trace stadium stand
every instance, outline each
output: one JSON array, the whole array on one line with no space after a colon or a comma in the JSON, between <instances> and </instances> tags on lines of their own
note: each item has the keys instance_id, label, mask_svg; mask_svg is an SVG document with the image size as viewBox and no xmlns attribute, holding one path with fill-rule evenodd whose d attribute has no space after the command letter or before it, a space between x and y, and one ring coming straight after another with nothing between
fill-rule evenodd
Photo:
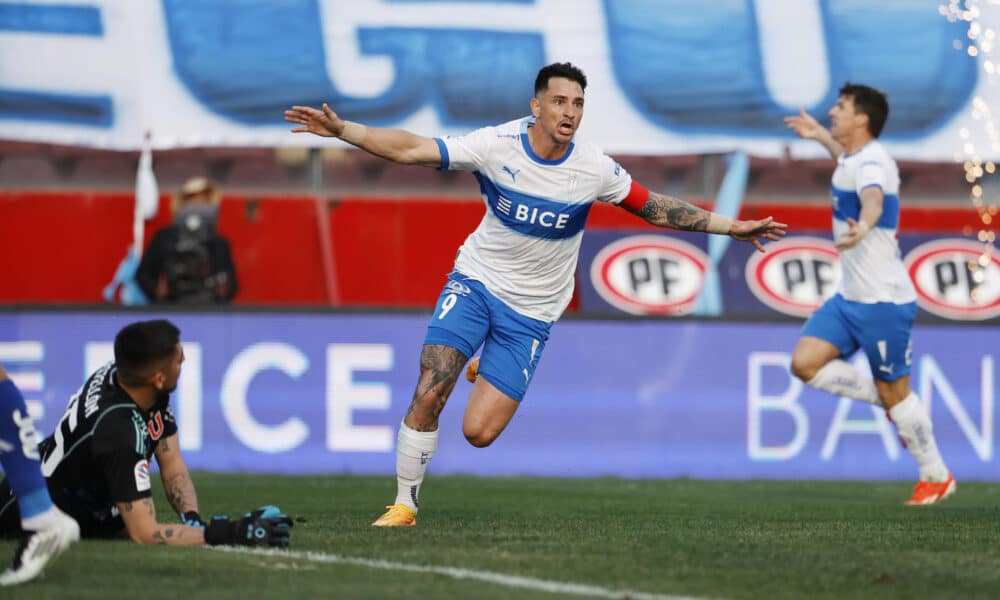
<instances>
[{"instance_id":1,"label":"stadium stand","mask_svg":"<svg viewBox=\"0 0 1000 600\"><path fill-rule=\"evenodd\" d=\"M751 168L748 185L751 194L755 196L771 195L780 197L791 195L798 197L821 194L826 198L830 177L835 166L831 160L792 160L788 158L768 159L753 157L751 161Z\"/></svg>"},{"instance_id":2,"label":"stadium stand","mask_svg":"<svg viewBox=\"0 0 1000 600\"><path fill-rule=\"evenodd\" d=\"M244 193L301 193L311 191L309 148L241 148L209 147L177 149L154 152L154 171L163 190L171 190L193 175L210 177L230 189ZM0 185L8 189L86 189L131 190L134 185L138 153L121 152L55 145L6 141L0 143ZM398 165L353 149L331 146L322 149L322 186L327 193L357 195L479 196L474 178L458 173ZM794 160L788 155L780 158L751 157L746 202L826 202L833 165L828 159ZM625 154L616 158L635 178L649 188L680 197L712 198L726 170L721 155L642 156ZM909 201L957 206L966 204L969 192L960 164L899 161L903 195Z\"/></svg>"},{"instance_id":3,"label":"stadium stand","mask_svg":"<svg viewBox=\"0 0 1000 600\"><path fill-rule=\"evenodd\" d=\"M129 153L107 152L109 153L91 154L80 156L73 177L82 187L98 188L113 187L113 183L130 179L134 179L138 164L138 153Z\"/></svg>"},{"instance_id":4,"label":"stadium stand","mask_svg":"<svg viewBox=\"0 0 1000 600\"><path fill-rule=\"evenodd\" d=\"M56 168L52 161L45 157L33 155L7 155L0 158L0 185L7 187L51 187L59 178Z\"/></svg>"}]
</instances>

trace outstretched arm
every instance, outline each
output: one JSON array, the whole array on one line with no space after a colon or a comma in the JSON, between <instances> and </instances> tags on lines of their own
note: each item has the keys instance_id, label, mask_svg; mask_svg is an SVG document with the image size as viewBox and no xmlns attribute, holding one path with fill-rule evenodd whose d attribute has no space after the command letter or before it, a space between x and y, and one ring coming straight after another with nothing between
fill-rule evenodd
<instances>
[{"instance_id":1,"label":"outstretched arm","mask_svg":"<svg viewBox=\"0 0 1000 600\"><path fill-rule=\"evenodd\" d=\"M833 159L836 160L844 151L843 146L833 138L831 132L824 127L814 118L800 108L799 115L788 116L783 119L787 126L803 139L813 139L817 141L827 149Z\"/></svg>"},{"instance_id":2,"label":"outstretched arm","mask_svg":"<svg viewBox=\"0 0 1000 600\"><path fill-rule=\"evenodd\" d=\"M292 520L275 506L265 506L249 513L237 521L231 521L229 517L214 516L206 526L171 525L157 523L152 497L135 500L116 503L126 527L128 537L132 542L142 544L159 544L180 546L203 545L233 545L256 546L266 545L288 547Z\"/></svg>"},{"instance_id":3,"label":"outstretched arm","mask_svg":"<svg viewBox=\"0 0 1000 600\"><path fill-rule=\"evenodd\" d=\"M370 127L341 119L325 102L321 110L312 107L294 106L285 112L285 121L301 125L291 130L294 133L311 133L319 136L338 138L373 154L401 164L410 164L434 167L440 167L442 163L440 151L434 139L414 134L405 130Z\"/></svg>"},{"instance_id":4,"label":"outstretched arm","mask_svg":"<svg viewBox=\"0 0 1000 600\"><path fill-rule=\"evenodd\" d=\"M774 221L771 216L761 220L748 221L732 220L723 216L700 208L683 200L667 195L649 192L647 201L638 209L630 202L623 202L622 206L655 226L690 231L698 231L717 234L729 235L735 239L749 242L761 252L765 251L760 239L776 241L785 234L788 225Z\"/></svg>"}]
</instances>

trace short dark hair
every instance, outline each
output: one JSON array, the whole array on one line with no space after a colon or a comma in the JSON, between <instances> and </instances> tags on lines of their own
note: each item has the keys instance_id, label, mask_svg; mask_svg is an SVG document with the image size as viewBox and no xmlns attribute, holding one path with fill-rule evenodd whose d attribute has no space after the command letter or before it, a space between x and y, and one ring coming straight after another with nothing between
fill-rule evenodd
<instances>
[{"instance_id":1,"label":"short dark hair","mask_svg":"<svg viewBox=\"0 0 1000 600\"><path fill-rule=\"evenodd\" d=\"M549 80L554 77L559 77L568 79L577 82L584 91L587 85L587 79L584 73L576 66L568 62L562 63L553 63L546 66L539 70L535 82L534 91L536 95L547 90Z\"/></svg>"},{"instance_id":2,"label":"short dark hair","mask_svg":"<svg viewBox=\"0 0 1000 600\"><path fill-rule=\"evenodd\" d=\"M114 339L114 354L119 380L127 385L140 385L146 369L160 361L173 357L179 340L180 330L168 320L161 319L131 323L120 330Z\"/></svg>"},{"instance_id":3,"label":"short dark hair","mask_svg":"<svg viewBox=\"0 0 1000 600\"><path fill-rule=\"evenodd\" d=\"M873 137L878 138L881 133L888 118L889 108L886 94L869 86L847 82L839 89L839 95L852 98L856 111L869 116L868 131Z\"/></svg>"}]
</instances>

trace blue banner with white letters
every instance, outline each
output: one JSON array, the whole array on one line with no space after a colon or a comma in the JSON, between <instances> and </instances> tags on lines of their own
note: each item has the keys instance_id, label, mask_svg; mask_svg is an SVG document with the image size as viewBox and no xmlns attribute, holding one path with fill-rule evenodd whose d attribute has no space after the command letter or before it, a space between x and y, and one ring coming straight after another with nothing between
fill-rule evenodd
<instances>
[{"instance_id":1,"label":"blue banner with white letters","mask_svg":"<svg viewBox=\"0 0 1000 600\"><path fill-rule=\"evenodd\" d=\"M477 449L464 442L460 422L471 385L461 379L442 414L440 443L429 472L506 475L817 479L914 479L917 469L882 410L810 389L790 376L787 367L799 330L799 324L643 320L563 321L556 324L524 401L505 433L489 448ZM180 446L191 468L227 471L294 473L394 473L396 431L411 399L427 316L373 314L185 313L166 315L181 328L186 360L172 404L178 420ZM926 326L914 330L911 384L931 414L940 450L957 479L998 481L995 347L1000 327ZM43 433L51 432L86 375L111 357L113 335L125 324L154 314L8 312L0 314L0 361L19 385Z\"/></svg>"},{"instance_id":2,"label":"blue banner with white letters","mask_svg":"<svg viewBox=\"0 0 1000 600\"><path fill-rule=\"evenodd\" d=\"M758 155L778 156L794 137L781 120L801 107L823 119L844 82L866 83L887 91L892 109L885 135L896 158L950 160L970 142L980 158L999 154L978 107L1000 105L1000 91L988 82L995 70L989 56L1000 19L1000 7L982 1L974 12L922 0L873 3L862 0L799 0L795 2L715 1L710 8L685 0L279 0L194 1L86 0L70 4L25 0L0 4L0 138L138 150L146 130L153 133L153 147L318 144L316 137L291 135L281 116L293 104L318 106L325 101L346 118L370 124L406 128L425 135L457 134L526 115L537 69L551 62L572 61L588 74L587 106L592 109L579 134L615 154L684 154L741 150ZM803 157L823 152L818 146L796 141L792 150Z\"/></svg>"}]
</instances>

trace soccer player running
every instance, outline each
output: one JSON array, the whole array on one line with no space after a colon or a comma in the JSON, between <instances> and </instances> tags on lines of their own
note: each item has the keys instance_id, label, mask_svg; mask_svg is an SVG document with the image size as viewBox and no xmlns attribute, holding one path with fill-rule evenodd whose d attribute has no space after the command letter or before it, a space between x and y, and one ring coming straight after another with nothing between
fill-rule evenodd
<instances>
[{"instance_id":1,"label":"soccer player running","mask_svg":"<svg viewBox=\"0 0 1000 600\"><path fill-rule=\"evenodd\" d=\"M755 221L733 221L673 197L648 191L596 146L573 140L583 115L586 76L570 63L557 63L543 67L536 76L531 116L453 138L427 138L402 130L369 127L342 119L325 104L319 109L297 105L285 112L285 120L299 125L291 131L338 138L392 162L474 172L487 208L482 221L461 247L429 325L420 358L420 373L413 399L398 431L396 468L398 484L396 500L373 526L415 526L419 488L437 445L439 416L467 360L482 346L481 360L463 419L463 433L472 446L487 447L501 434L518 408L541 357L550 329L571 299L583 227L594 199L618 205L655 225L668 228L721 234L748 241L763 252L760 239L778 240L787 226L770 218Z\"/></svg>"},{"instance_id":2,"label":"soccer player running","mask_svg":"<svg viewBox=\"0 0 1000 600\"><path fill-rule=\"evenodd\" d=\"M846 83L839 91L838 101L829 112L832 124L829 131L801 109L799 115L784 118L788 126L803 138L817 140L838 163L832 177L833 231L843 273L837 292L808 319L791 360L791 373L812 387L884 407L919 468L919 479L906 505L934 504L955 493L956 485L938 450L929 416L910 386L911 331L916 309L916 293L901 258L896 236L900 212L898 192L900 183L896 164L877 139L887 119L889 108L885 94L868 86ZM863 375L844 360L860 348L864 350L875 380Z\"/></svg>"},{"instance_id":3,"label":"soccer player running","mask_svg":"<svg viewBox=\"0 0 1000 600\"><path fill-rule=\"evenodd\" d=\"M235 521L219 515L206 522L201 518L195 489L178 444L177 426L169 406L169 394L176 388L184 356L177 327L167 320L135 322L120 330L114 341L114 359L94 372L72 398L54 433L40 444L42 467L53 502L77 521L82 537L108 538L126 537L135 543L177 545L288 545L291 520L275 506L264 506ZM161 524L155 517L148 461L155 455L159 469L167 500L180 517L183 524ZM0 535L15 535L22 529L17 508L11 500L9 480L0 485Z\"/></svg>"},{"instance_id":4,"label":"soccer player running","mask_svg":"<svg viewBox=\"0 0 1000 600\"><path fill-rule=\"evenodd\" d=\"M6 586L24 583L38 576L49 563L81 537L78 523L53 504L42 473L36 432L22 395L1 365L0 367L0 458L12 497L3 497L8 506L16 501L18 509L18 526L22 533L11 564L0 576L0 585ZM0 510L6 508L0 503Z\"/></svg>"}]
</instances>

